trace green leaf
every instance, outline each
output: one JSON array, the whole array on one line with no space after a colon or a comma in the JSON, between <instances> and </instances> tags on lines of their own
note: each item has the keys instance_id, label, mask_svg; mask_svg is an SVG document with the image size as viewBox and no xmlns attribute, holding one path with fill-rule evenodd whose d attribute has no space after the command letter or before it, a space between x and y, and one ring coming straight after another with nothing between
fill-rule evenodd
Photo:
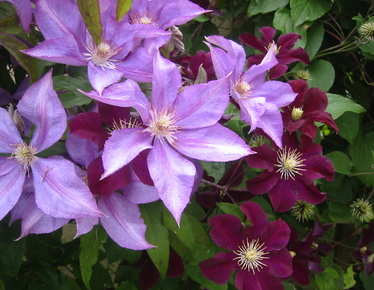
<instances>
[{"instance_id":1,"label":"green leaf","mask_svg":"<svg viewBox=\"0 0 374 290\"><path fill-rule=\"evenodd\" d=\"M30 48L22 41L14 36L6 34L0 34L0 44L4 46L9 52L29 74L32 82L36 82L39 78L37 60L21 52L21 50Z\"/></svg>"},{"instance_id":2,"label":"green leaf","mask_svg":"<svg viewBox=\"0 0 374 290\"><path fill-rule=\"evenodd\" d=\"M340 151L335 151L324 155L333 163L334 167L334 170L339 173L347 175L352 174L351 170L353 166L352 162L351 161L348 157L347 155Z\"/></svg>"},{"instance_id":3,"label":"green leaf","mask_svg":"<svg viewBox=\"0 0 374 290\"><path fill-rule=\"evenodd\" d=\"M320 48L324 37L324 28L322 23L320 22L314 22L312 26L307 29L307 42L305 48L308 54L310 59L312 60Z\"/></svg>"},{"instance_id":4,"label":"green leaf","mask_svg":"<svg viewBox=\"0 0 374 290\"><path fill-rule=\"evenodd\" d=\"M214 178L216 182L220 181L223 176L225 172L225 163L223 162L214 162L200 161L201 164L203 168L207 173L210 176Z\"/></svg>"},{"instance_id":5,"label":"green leaf","mask_svg":"<svg viewBox=\"0 0 374 290\"><path fill-rule=\"evenodd\" d=\"M209 18L202 14L203 15L199 15L192 20L202 23L203 22L208 22L206 21L211 20Z\"/></svg>"},{"instance_id":6,"label":"green leaf","mask_svg":"<svg viewBox=\"0 0 374 290\"><path fill-rule=\"evenodd\" d=\"M81 272L83 281L86 288L91 289L90 285L90 281L92 274L92 267L96 264L98 257L99 248L104 244L107 238L107 235L104 229L100 225L98 228L97 226L87 234L81 236L81 251L79 255L80 267Z\"/></svg>"},{"instance_id":7,"label":"green leaf","mask_svg":"<svg viewBox=\"0 0 374 290\"><path fill-rule=\"evenodd\" d=\"M19 23L17 15L12 15L0 20L0 33L3 33L16 35L22 32L23 32L23 30Z\"/></svg>"},{"instance_id":8,"label":"green leaf","mask_svg":"<svg viewBox=\"0 0 374 290\"><path fill-rule=\"evenodd\" d=\"M360 279L362 282L365 290L374 290L374 275L365 276L365 271L361 271L360 274Z\"/></svg>"},{"instance_id":9,"label":"green leaf","mask_svg":"<svg viewBox=\"0 0 374 290\"><path fill-rule=\"evenodd\" d=\"M126 281L126 282L122 284L117 288L115 289L118 290L138 290L138 288L136 286L135 282L131 281Z\"/></svg>"},{"instance_id":10,"label":"green leaf","mask_svg":"<svg viewBox=\"0 0 374 290\"><path fill-rule=\"evenodd\" d=\"M309 82L309 87L316 87L326 92L330 89L334 81L335 77L335 72L334 68L330 62L323 60L318 59L313 61L305 68L311 73L312 79L310 83Z\"/></svg>"},{"instance_id":11,"label":"green leaf","mask_svg":"<svg viewBox=\"0 0 374 290\"><path fill-rule=\"evenodd\" d=\"M284 7L277 10L274 15L273 24L274 28L275 28L285 34L289 32L293 31L293 21L290 12L287 8Z\"/></svg>"},{"instance_id":12,"label":"green leaf","mask_svg":"<svg viewBox=\"0 0 374 290\"><path fill-rule=\"evenodd\" d=\"M198 265L187 265L185 268L186 273L194 280L205 287L210 290L226 290L228 286L227 285L228 283L221 285L219 285L206 278L202 275L201 271Z\"/></svg>"},{"instance_id":13,"label":"green leaf","mask_svg":"<svg viewBox=\"0 0 374 290\"><path fill-rule=\"evenodd\" d=\"M89 91L93 89L87 79L79 78L73 78L66 76L61 75L59 76L53 77L54 89L57 91L62 91L64 92L59 94L59 98L64 108L70 108L74 106L80 106L89 104L93 100L77 90L79 89L83 91Z\"/></svg>"},{"instance_id":14,"label":"green leaf","mask_svg":"<svg viewBox=\"0 0 374 290\"><path fill-rule=\"evenodd\" d=\"M334 280L339 278L339 275L337 271L330 267L327 267L324 271L317 275L316 276L316 282L320 290L328 290L335 289L335 285Z\"/></svg>"},{"instance_id":15,"label":"green leaf","mask_svg":"<svg viewBox=\"0 0 374 290\"><path fill-rule=\"evenodd\" d=\"M195 240L193 234L192 236L193 229L191 224L187 215L183 214L181 218L180 227L178 227L177 222L176 224L175 220L169 211L165 210L164 213L163 218L165 227L167 228L176 235L181 242L188 248L192 255L195 251Z\"/></svg>"},{"instance_id":16,"label":"green leaf","mask_svg":"<svg viewBox=\"0 0 374 290\"><path fill-rule=\"evenodd\" d=\"M312 0L314 1L306 0L290 0L291 14L292 18L294 22L295 26L302 24L307 21L313 21L317 19L323 15L331 9L332 5L331 1L325 0Z\"/></svg>"},{"instance_id":17,"label":"green leaf","mask_svg":"<svg viewBox=\"0 0 374 290\"><path fill-rule=\"evenodd\" d=\"M121 21L122 19L127 13L130 9L133 1L131 0L118 0L116 8L116 18L117 22Z\"/></svg>"},{"instance_id":18,"label":"green leaf","mask_svg":"<svg viewBox=\"0 0 374 290\"><path fill-rule=\"evenodd\" d=\"M147 226L146 235L146 239L148 242L157 247L146 250L149 256L163 278L165 277L168 268L169 256L169 243L168 230L163 224L163 213L162 204L158 202L152 203L139 205L144 221Z\"/></svg>"},{"instance_id":19,"label":"green leaf","mask_svg":"<svg viewBox=\"0 0 374 290\"><path fill-rule=\"evenodd\" d=\"M353 270L353 265L349 266L346 273L345 272L343 276L344 284L344 288L342 289L349 289L355 285L356 283L356 282L354 278L354 274L355 274Z\"/></svg>"},{"instance_id":20,"label":"green leaf","mask_svg":"<svg viewBox=\"0 0 374 290\"><path fill-rule=\"evenodd\" d=\"M5 286L2 280L0 280L0 290L5 290Z\"/></svg>"},{"instance_id":21,"label":"green leaf","mask_svg":"<svg viewBox=\"0 0 374 290\"><path fill-rule=\"evenodd\" d=\"M250 2L247 13L248 17L254 16L254 15L262 13L263 14L277 10L279 8L284 7L288 4L289 0L256 0Z\"/></svg>"},{"instance_id":22,"label":"green leaf","mask_svg":"<svg viewBox=\"0 0 374 290\"><path fill-rule=\"evenodd\" d=\"M353 100L343 96L335 94L327 93L328 99L328 107L326 108L326 112L330 113L332 116L334 120L341 116L343 113L347 112L351 112L359 114L360 113L365 112L365 109L360 105L355 103Z\"/></svg>"},{"instance_id":23,"label":"green leaf","mask_svg":"<svg viewBox=\"0 0 374 290\"><path fill-rule=\"evenodd\" d=\"M236 216L241 220L245 219L244 218L244 215L240 209L240 207L236 205L228 203L220 202L218 202L217 205L223 212L227 214L231 214Z\"/></svg>"},{"instance_id":24,"label":"green leaf","mask_svg":"<svg viewBox=\"0 0 374 290\"><path fill-rule=\"evenodd\" d=\"M353 219L352 218L351 211L349 207L349 206L339 202L331 201L329 203L329 209L328 214L329 218L333 221L342 222Z\"/></svg>"},{"instance_id":25,"label":"green leaf","mask_svg":"<svg viewBox=\"0 0 374 290\"><path fill-rule=\"evenodd\" d=\"M372 154L374 149L374 133L372 132L363 137L360 133L353 144L349 146L349 150L354 168L354 172L357 173L357 177L367 186L374 187L374 176L373 163L374 163Z\"/></svg>"},{"instance_id":26,"label":"green leaf","mask_svg":"<svg viewBox=\"0 0 374 290\"><path fill-rule=\"evenodd\" d=\"M336 124L340 130L339 133L340 136L345 139L351 144L353 144L353 142L357 136L359 131L360 119L360 115L350 112L346 112L336 120Z\"/></svg>"},{"instance_id":27,"label":"green leaf","mask_svg":"<svg viewBox=\"0 0 374 290\"><path fill-rule=\"evenodd\" d=\"M103 30L101 22L99 1L97 0L77 0L78 2L78 6L84 22L95 43L98 44L102 42L102 32Z\"/></svg>"}]
</instances>

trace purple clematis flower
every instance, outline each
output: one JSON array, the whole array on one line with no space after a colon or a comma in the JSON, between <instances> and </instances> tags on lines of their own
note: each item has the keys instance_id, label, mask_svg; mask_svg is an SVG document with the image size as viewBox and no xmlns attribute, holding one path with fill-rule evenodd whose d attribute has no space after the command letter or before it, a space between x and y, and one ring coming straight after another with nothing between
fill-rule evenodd
<instances>
[{"instance_id":1,"label":"purple clematis flower","mask_svg":"<svg viewBox=\"0 0 374 290\"><path fill-rule=\"evenodd\" d=\"M103 163L105 171L102 178L109 176L130 162L141 152L145 150L150 150L147 157L147 162L150 174L162 200L178 222L185 207L189 201L192 189L196 181L196 166L189 158L208 161L228 161L235 160L252 153L249 147L242 139L229 129L217 123L223 114L228 102L228 84L227 79L181 88L181 76L177 67L169 61L162 58L159 54L155 54L153 63L154 69L152 88L151 101L149 102L136 83L130 80L123 83L114 85L105 90L101 96L93 91L86 94L101 102L124 107L134 107L140 113L144 125L133 124L122 129L113 131L111 136L105 144L103 156Z\"/></svg>"},{"instance_id":2,"label":"purple clematis flower","mask_svg":"<svg viewBox=\"0 0 374 290\"><path fill-rule=\"evenodd\" d=\"M250 167L267 169L262 172L257 177L247 181L247 187L250 192L257 195L267 193L275 211L282 212L290 210L298 200L302 200L312 204L317 204L322 202L326 199L326 194L319 191L314 184L314 179L325 178L330 181L334 179L334 171L332 163L326 157L321 155L323 149L319 144L313 143L309 137L302 135L300 147L296 133L291 134L285 133L283 136L284 149L277 148L274 150L267 144L252 149L258 153L251 156L244 157Z\"/></svg>"},{"instance_id":3,"label":"purple clematis flower","mask_svg":"<svg viewBox=\"0 0 374 290\"><path fill-rule=\"evenodd\" d=\"M211 51L213 64L218 78L220 79L228 76L231 86L231 95L233 99L240 107L240 118L251 126L251 131L257 128L262 128L269 137L273 139L278 146L282 146L281 138L283 131L283 124L279 108L287 105L295 99L296 95L289 84L277 81L265 81L266 75L266 71L275 66L277 62L274 51L274 46L271 46L265 57L259 65L254 65L243 73L246 55L243 48L238 44L221 36L207 36L208 45ZM214 47L210 44L216 45L222 48Z\"/></svg>"},{"instance_id":4,"label":"purple clematis flower","mask_svg":"<svg viewBox=\"0 0 374 290\"><path fill-rule=\"evenodd\" d=\"M46 214L56 218L63 218L67 219L90 216L103 216L85 183L75 174L74 165L69 161L62 158L41 158L36 155L50 147L60 139L66 128L66 114L52 85L52 73L50 70L42 79L30 86L18 104L18 111L21 116L36 126L30 141L25 142L6 110L0 107L0 152L12 154L8 157L4 156L0 157L0 220L14 207L20 197L26 176L32 171L33 180L35 191L35 200L37 207Z\"/></svg>"},{"instance_id":5,"label":"purple clematis flower","mask_svg":"<svg viewBox=\"0 0 374 290\"><path fill-rule=\"evenodd\" d=\"M294 101L286 107L282 108L282 116L284 124L284 128L291 133L297 130L313 139L317 133L317 128L314 122L320 122L326 124L337 132L339 131L331 115L325 111L328 104L328 99L325 92L317 88L312 88L308 89L308 85L306 81L302 80L294 80L289 82L293 89L298 94Z\"/></svg>"},{"instance_id":6,"label":"purple clematis flower","mask_svg":"<svg viewBox=\"0 0 374 290\"><path fill-rule=\"evenodd\" d=\"M353 253L354 257L361 260L364 266L365 274L367 276L371 275L373 273L374 269L374 253L371 249L374 241L374 224L372 221L366 229L365 226L362 230L362 235L360 240L356 247L356 249Z\"/></svg>"},{"instance_id":7,"label":"purple clematis flower","mask_svg":"<svg viewBox=\"0 0 374 290\"><path fill-rule=\"evenodd\" d=\"M150 81L150 77L152 73L152 67L143 65L144 59L152 59L153 51L147 51L142 48L135 50L135 38L139 38L156 37L171 34L153 26L149 26L138 29L132 27L129 23L124 21L118 22L112 17L110 8L101 12L101 16L103 27L102 42L96 45L87 30L76 3L72 1L46 0L38 0L36 6L35 17L38 27L45 37L45 41L33 48L22 51L31 56L42 59L65 64L77 66L88 66L88 77L93 88L101 93L103 89L111 84L118 82L125 72L125 76L131 75L136 81ZM122 68L123 62L127 62L126 66Z\"/></svg>"},{"instance_id":8,"label":"purple clematis flower","mask_svg":"<svg viewBox=\"0 0 374 290\"><path fill-rule=\"evenodd\" d=\"M206 260L199 263L203 275L218 284L223 284L227 283L232 272L237 271L234 281L236 288L240 290L280 290L284 289L280 278L288 277L292 272L292 258L289 252L286 248L290 235L290 230L287 224L283 221L279 219L269 223L265 212L257 203L248 201L242 204L240 208L250 222L252 226L244 227L240 219L233 215L228 214L215 216L208 222L211 226L210 234L214 242L219 246L230 251L217 253L214 257Z\"/></svg>"},{"instance_id":9,"label":"purple clematis flower","mask_svg":"<svg viewBox=\"0 0 374 290\"><path fill-rule=\"evenodd\" d=\"M275 66L270 69L269 76L270 79L276 79L280 77L287 71L288 67L287 65L297 61L300 61L307 64L310 62L309 57L306 51L299 47L293 50L292 48L295 44L297 40L301 39L300 35L293 33L287 33L289 34L279 36L275 49L278 62ZM272 44L276 31L273 27L263 27L259 29L259 30L262 35L262 40L249 33L244 33L239 36L240 41L246 45L254 48L258 50L264 54L262 55L253 55L248 58L248 67L255 65L260 64L267 53L268 49Z\"/></svg>"},{"instance_id":10,"label":"purple clematis flower","mask_svg":"<svg viewBox=\"0 0 374 290\"><path fill-rule=\"evenodd\" d=\"M159 199L157 192L153 186L149 186L135 180L131 180L128 166L123 168L112 175L101 180L99 178L103 171L100 154L97 151L97 145L89 140L83 139L70 133L67 140L67 148L71 157L85 167L87 171L80 170L79 176L86 180L89 185L91 190L95 195L100 209L106 215L103 217L86 217L76 219L77 225L77 236L84 234L90 231L94 226L100 222L110 237L120 246L135 250L142 250L154 247L146 241L145 236L146 227L141 217L138 205L132 201L135 199L139 203L151 202L155 200ZM117 192L119 189L122 193ZM125 186L124 188L119 188Z\"/></svg>"}]
</instances>

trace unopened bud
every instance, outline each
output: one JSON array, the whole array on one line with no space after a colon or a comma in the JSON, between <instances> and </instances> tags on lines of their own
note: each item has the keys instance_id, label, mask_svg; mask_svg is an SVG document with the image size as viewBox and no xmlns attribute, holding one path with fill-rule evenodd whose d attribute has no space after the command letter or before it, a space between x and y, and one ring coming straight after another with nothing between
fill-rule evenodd
<instances>
[{"instance_id":1,"label":"unopened bud","mask_svg":"<svg viewBox=\"0 0 374 290\"><path fill-rule=\"evenodd\" d=\"M297 71L293 74L295 79L301 79L307 81L309 83L311 80L312 82L312 77L309 71L307 70L299 70Z\"/></svg>"},{"instance_id":2,"label":"unopened bud","mask_svg":"<svg viewBox=\"0 0 374 290\"><path fill-rule=\"evenodd\" d=\"M374 22L372 21L362 24L361 26L358 30L358 32L361 38L369 42L374 40Z\"/></svg>"},{"instance_id":3,"label":"unopened bud","mask_svg":"<svg viewBox=\"0 0 374 290\"><path fill-rule=\"evenodd\" d=\"M25 125L20 115L17 110L15 110L13 105L11 104L10 103L8 110L8 112L13 122L16 126L18 130L20 133L24 131Z\"/></svg>"},{"instance_id":4,"label":"unopened bud","mask_svg":"<svg viewBox=\"0 0 374 290\"><path fill-rule=\"evenodd\" d=\"M204 68L203 69L203 65L202 63L199 67L198 74L194 83L194 84L198 84L207 83L207 74Z\"/></svg>"},{"instance_id":5,"label":"unopened bud","mask_svg":"<svg viewBox=\"0 0 374 290\"><path fill-rule=\"evenodd\" d=\"M295 106L292 110L291 115L292 120L295 121L299 120L302 116L304 111L303 112L302 108L295 108Z\"/></svg>"}]
</instances>

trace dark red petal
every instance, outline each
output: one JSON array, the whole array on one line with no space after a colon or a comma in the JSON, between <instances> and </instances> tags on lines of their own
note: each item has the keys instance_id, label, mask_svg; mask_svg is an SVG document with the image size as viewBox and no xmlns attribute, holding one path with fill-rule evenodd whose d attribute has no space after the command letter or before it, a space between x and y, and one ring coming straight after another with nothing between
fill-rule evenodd
<instances>
[{"instance_id":1,"label":"dark red petal","mask_svg":"<svg viewBox=\"0 0 374 290\"><path fill-rule=\"evenodd\" d=\"M329 161L327 157L321 155L317 155L315 156L309 157L304 163L306 166L306 170L304 174L303 173L304 180L306 180L311 181L315 179L324 178L329 181L332 181L334 178L334 169L332 164L331 161Z\"/></svg>"},{"instance_id":2,"label":"dark red petal","mask_svg":"<svg viewBox=\"0 0 374 290\"><path fill-rule=\"evenodd\" d=\"M158 271L154 265L151 260L147 260L141 267L139 275L139 283L141 290L146 290L151 289L156 282L157 282L160 277L160 275Z\"/></svg>"},{"instance_id":3,"label":"dark red petal","mask_svg":"<svg viewBox=\"0 0 374 290\"><path fill-rule=\"evenodd\" d=\"M171 248L170 247L170 252L169 263L167 273L166 275L169 277L177 277L181 276L184 272L185 269L184 268L183 259Z\"/></svg>"},{"instance_id":4,"label":"dark red petal","mask_svg":"<svg viewBox=\"0 0 374 290\"><path fill-rule=\"evenodd\" d=\"M261 285L260 281L258 279L258 275L253 275L253 273L243 269L237 272L234 282L237 289L242 290L265 290Z\"/></svg>"},{"instance_id":5,"label":"dark red petal","mask_svg":"<svg viewBox=\"0 0 374 290\"><path fill-rule=\"evenodd\" d=\"M274 172L272 173L267 171L263 171L258 177L251 179L246 182L246 186L250 193L257 195L266 193L270 191L277 183L279 179L279 174Z\"/></svg>"},{"instance_id":6,"label":"dark red petal","mask_svg":"<svg viewBox=\"0 0 374 290\"><path fill-rule=\"evenodd\" d=\"M277 55L277 59L278 59L280 63L289 64L294 63L292 62L300 61L304 63L308 64L310 61L309 57L307 53L304 49L300 48L297 48L289 51L285 53L280 53Z\"/></svg>"},{"instance_id":7,"label":"dark red petal","mask_svg":"<svg viewBox=\"0 0 374 290\"><path fill-rule=\"evenodd\" d=\"M277 43L280 52L284 52L288 51L294 46L297 41L297 40L301 39L301 35L293 33L289 33L284 35L279 36Z\"/></svg>"},{"instance_id":8,"label":"dark red petal","mask_svg":"<svg viewBox=\"0 0 374 290\"><path fill-rule=\"evenodd\" d=\"M273 276L281 278L290 276L292 273L292 257L288 250L284 248L278 251L274 251L269 253L268 255L269 259L266 259L264 262L267 266L266 270Z\"/></svg>"},{"instance_id":9,"label":"dark red petal","mask_svg":"<svg viewBox=\"0 0 374 290\"><path fill-rule=\"evenodd\" d=\"M253 65L255 64L257 65L261 63L265 55L257 54L258 55L253 55L248 58L247 63L248 68L249 68Z\"/></svg>"},{"instance_id":10,"label":"dark red petal","mask_svg":"<svg viewBox=\"0 0 374 290\"><path fill-rule=\"evenodd\" d=\"M258 236L262 234L265 229L268 222L268 219L266 214L262 207L258 204L254 202L248 201L247 201L240 206L241 211L243 212L251 223L251 228L257 233L256 236Z\"/></svg>"},{"instance_id":11,"label":"dark red petal","mask_svg":"<svg viewBox=\"0 0 374 290\"><path fill-rule=\"evenodd\" d=\"M120 120L124 120L129 117L131 110L131 108L118 107L116 106L111 105L98 102L98 110L100 115L101 121L105 124L110 128L114 127L113 126L114 121L118 123Z\"/></svg>"},{"instance_id":12,"label":"dark red petal","mask_svg":"<svg viewBox=\"0 0 374 290\"><path fill-rule=\"evenodd\" d=\"M273 207L275 211L280 212L284 212L290 210L294 206L298 199L297 192L298 194L298 187L294 185L295 181L285 180L280 179L274 187L269 191L268 195L271 201Z\"/></svg>"},{"instance_id":13,"label":"dark red petal","mask_svg":"<svg viewBox=\"0 0 374 290\"><path fill-rule=\"evenodd\" d=\"M269 75L269 79L273 80L279 78L284 75L287 71L288 70L288 66L284 64L280 63L276 64L274 67L270 69Z\"/></svg>"},{"instance_id":14,"label":"dark red petal","mask_svg":"<svg viewBox=\"0 0 374 290\"><path fill-rule=\"evenodd\" d=\"M264 43L268 45L270 43L273 41L276 31L273 27L269 27L267 26L259 29L259 30L262 35L262 39Z\"/></svg>"},{"instance_id":15,"label":"dark red petal","mask_svg":"<svg viewBox=\"0 0 374 290\"><path fill-rule=\"evenodd\" d=\"M199 263L199 267L200 267L202 271L202 275L207 278L218 284L223 284L227 283L229 279L232 272L238 268L238 264L234 259L237 255L232 252L219 252L214 257L203 261Z\"/></svg>"},{"instance_id":16,"label":"dark red petal","mask_svg":"<svg viewBox=\"0 0 374 290\"><path fill-rule=\"evenodd\" d=\"M244 44L260 51L265 54L267 53L266 48L268 44L268 42L264 42L255 36L249 33L244 33L239 36L239 40Z\"/></svg>"},{"instance_id":17,"label":"dark red petal","mask_svg":"<svg viewBox=\"0 0 374 290\"><path fill-rule=\"evenodd\" d=\"M293 259L292 267L293 267L292 279L297 283L300 285L305 286L310 284L310 272L308 266L308 261L300 259L298 259L296 255Z\"/></svg>"},{"instance_id":18,"label":"dark red petal","mask_svg":"<svg viewBox=\"0 0 374 290\"><path fill-rule=\"evenodd\" d=\"M250 167L265 169L269 171L273 171L274 169L274 165L277 161L277 156L275 151L271 149L269 145L268 144L264 144L264 145L257 147L253 147L252 149L258 153L256 154L252 154L245 157L244 158L247 163Z\"/></svg>"},{"instance_id":19,"label":"dark red petal","mask_svg":"<svg viewBox=\"0 0 374 290\"><path fill-rule=\"evenodd\" d=\"M299 131L303 134L307 136L311 139L313 140L317 132L317 128L313 121L307 122L303 121L305 122L302 122L302 126L300 126Z\"/></svg>"},{"instance_id":20,"label":"dark red petal","mask_svg":"<svg viewBox=\"0 0 374 290\"><path fill-rule=\"evenodd\" d=\"M216 244L222 248L232 250L237 250L238 246L242 244L242 239L241 235L242 229L242 224L239 218L233 215L227 214L222 215L218 215L210 219L209 222L212 228L211 227L210 235L213 240Z\"/></svg>"},{"instance_id":21,"label":"dark red petal","mask_svg":"<svg viewBox=\"0 0 374 290\"><path fill-rule=\"evenodd\" d=\"M265 252L266 251L277 251L286 247L290 237L290 229L287 224L283 221L279 219L278 220L268 223L264 232L261 238L261 240L265 242L266 248Z\"/></svg>"}]
</instances>

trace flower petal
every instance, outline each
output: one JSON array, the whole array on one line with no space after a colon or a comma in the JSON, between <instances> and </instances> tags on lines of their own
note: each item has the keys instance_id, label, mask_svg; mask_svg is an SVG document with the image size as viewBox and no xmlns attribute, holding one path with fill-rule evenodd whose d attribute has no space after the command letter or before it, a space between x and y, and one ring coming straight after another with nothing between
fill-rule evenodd
<instances>
[{"instance_id":1,"label":"flower petal","mask_svg":"<svg viewBox=\"0 0 374 290\"><path fill-rule=\"evenodd\" d=\"M11 153L14 151L14 147L12 145L18 144L22 143L22 138L21 140L20 134L17 128L13 122L9 114L5 109L1 108L0 109L0 152L3 153Z\"/></svg>"},{"instance_id":2,"label":"flower petal","mask_svg":"<svg viewBox=\"0 0 374 290\"><path fill-rule=\"evenodd\" d=\"M66 218L73 219L82 217L91 216L95 217L103 215L98 208L92 194L83 180L78 177L75 172L74 164L67 160L63 159L44 159L40 158L31 165L33 173L36 202L37 206L45 213L54 217L61 218Z\"/></svg>"},{"instance_id":3,"label":"flower petal","mask_svg":"<svg viewBox=\"0 0 374 290\"><path fill-rule=\"evenodd\" d=\"M159 193L161 199L172 214L179 225L182 212L190 200L191 193L196 173L196 167L189 161L183 157L167 144L159 142L156 138L154 145L147 158L150 175Z\"/></svg>"},{"instance_id":4,"label":"flower petal","mask_svg":"<svg viewBox=\"0 0 374 290\"><path fill-rule=\"evenodd\" d=\"M112 132L112 136L108 139L104 146L103 159L103 163L105 171L101 178L104 178L112 174L121 168L126 165L131 161L141 152L146 149L152 148L151 144L152 140L148 132L142 132L140 128L123 128L125 129L116 130Z\"/></svg>"},{"instance_id":5,"label":"flower petal","mask_svg":"<svg viewBox=\"0 0 374 290\"><path fill-rule=\"evenodd\" d=\"M21 115L31 121L36 127L30 144L37 148L38 152L40 152L57 142L62 136L66 128L66 124L67 120L65 111L56 93L53 89L52 75L52 71L49 71L43 78L29 87L18 104L18 109Z\"/></svg>"},{"instance_id":6,"label":"flower petal","mask_svg":"<svg viewBox=\"0 0 374 290\"><path fill-rule=\"evenodd\" d=\"M208 161L221 161L223 162L236 160L246 155L255 153L245 142L244 140L231 130L219 124L208 127L199 129L185 130L178 134L178 138L173 145L175 149L189 157L196 159Z\"/></svg>"},{"instance_id":7,"label":"flower petal","mask_svg":"<svg viewBox=\"0 0 374 290\"><path fill-rule=\"evenodd\" d=\"M229 101L229 84L227 78L216 81L211 81L205 84L193 85L186 87L178 96L174 104L174 108L178 108L178 115L181 119L176 124L186 129L192 129L205 127L213 125L218 122L223 115Z\"/></svg>"},{"instance_id":8,"label":"flower petal","mask_svg":"<svg viewBox=\"0 0 374 290\"><path fill-rule=\"evenodd\" d=\"M104 89L109 86L119 81L123 75L121 71L113 69L105 68L99 66L95 66L91 61L88 64L88 77L91 84L94 89L101 95Z\"/></svg>"},{"instance_id":9,"label":"flower petal","mask_svg":"<svg viewBox=\"0 0 374 290\"><path fill-rule=\"evenodd\" d=\"M238 263L233 259L237 256L232 252L219 252L214 257L203 261L198 264L201 269L202 275L207 278L218 284L223 284L227 283L230 277L232 272L238 268Z\"/></svg>"},{"instance_id":10,"label":"flower petal","mask_svg":"<svg viewBox=\"0 0 374 290\"><path fill-rule=\"evenodd\" d=\"M215 243L220 247L226 249L233 250L238 250L238 246L242 245L242 235L243 225L238 217L230 214L226 214L222 215L218 215L214 217L209 220L209 224L211 227L210 235Z\"/></svg>"},{"instance_id":11,"label":"flower petal","mask_svg":"<svg viewBox=\"0 0 374 290\"><path fill-rule=\"evenodd\" d=\"M282 249L285 248L289 240L290 236L290 229L287 224L283 221L279 219L275 221L273 221L268 223L262 236L262 240L265 241L266 247L266 251L277 251Z\"/></svg>"},{"instance_id":12,"label":"flower petal","mask_svg":"<svg viewBox=\"0 0 374 290\"><path fill-rule=\"evenodd\" d=\"M154 247L145 240L146 225L140 216L140 212L138 206L126 201L124 197L120 194L115 192L108 198L101 198L98 203L100 208L105 214L107 217L99 218L102 224L111 238L122 247L134 250L142 250Z\"/></svg>"},{"instance_id":13,"label":"flower petal","mask_svg":"<svg viewBox=\"0 0 374 290\"><path fill-rule=\"evenodd\" d=\"M12 160L9 160L8 157L0 157L0 220L2 220L7 213L14 207L20 197L22 192L22 188L25 180L25 173L20 169L18 164Z\"/></svg>"},{"instance_id":14,"label":"flower petal","mask_svg":"<svg viewBox=\"0 0 374 290\"><path fill-rule=\"evenodd\" d=\"M241 211L244 213L251 223L250 227L254 230L253 231L254 236L258 237L267 229L268 219L268 218L265 212L260 205L254 202L248 201L247 201L240 206Z\"/></svg>"}]
</instances>

